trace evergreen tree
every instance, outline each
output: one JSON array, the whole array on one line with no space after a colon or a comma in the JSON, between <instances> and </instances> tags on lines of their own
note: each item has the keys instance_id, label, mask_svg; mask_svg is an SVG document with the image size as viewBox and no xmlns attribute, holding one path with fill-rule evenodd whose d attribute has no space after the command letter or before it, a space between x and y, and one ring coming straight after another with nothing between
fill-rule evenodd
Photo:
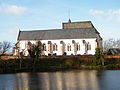
<instances>
[{"instance_id":1,"label":"evergreen tree","mask_svg":"<svg viewBox=\"0 0 120 90\"><path fill-rule=\"evenodd\" d=\"M96 60L99 60L101 57L101 52L100 48L96 48L95 51L96 49L95 54Z\"/></svg>"}]
</instances>

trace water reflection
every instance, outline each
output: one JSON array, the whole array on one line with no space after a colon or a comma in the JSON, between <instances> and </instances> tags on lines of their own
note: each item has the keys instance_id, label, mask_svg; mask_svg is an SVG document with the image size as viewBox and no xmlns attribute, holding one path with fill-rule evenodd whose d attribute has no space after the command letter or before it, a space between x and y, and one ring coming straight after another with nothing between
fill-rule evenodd
<instances>
[{"instance_id":1,"label":"water reflection","mask_svg":"<svg viewBox=\"0 0 120 90\"><path fill-rule=\"evenodd\" d=\"M16 74L16 81L15 79L16 86L16 90L29 90L29 74L27 73L22 73L20 74Z\"/></svg>"},{"instance_id":2,"label":"water reflection","mask_svg":"<svg viewBox=\"0 0 120 90\"><path fill-rule=\"evenodd\" d=\"M115 71L117 72L111 71L106 71L88 70L81 70L77 71L73 71L59 72L54 72L36 73L27 73L9 74L4 74L0 75L0 90L118 90L120 87L119 82L120 84L120 80L119 77L120 71ZM114 87L111 86L114 85Z\"/></svg>"}]
</instances>

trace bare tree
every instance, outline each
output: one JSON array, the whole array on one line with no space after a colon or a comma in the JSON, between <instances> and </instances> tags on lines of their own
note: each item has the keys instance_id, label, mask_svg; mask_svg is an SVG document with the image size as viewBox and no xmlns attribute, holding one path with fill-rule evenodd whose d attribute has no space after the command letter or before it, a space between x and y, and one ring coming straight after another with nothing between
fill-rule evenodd
<instances>
[{"instance_id":1,"label":"bare tree","mask_svg":"<svg viewBox=\"0 0 120 90\"><path fill-rule=\"evenodd\" d=\"M104 51L106 51L111 48L120 48L120 39L114 40L116 39L109 39L104 41L104 46L103 44Z\"/></svg>"},{"instance_id":2,"label":"bare tree","mask_svg":"<svg viewBox=\"0 0 120 90\"><path fill-rule=\"evenodd\" d=\"M11 43L7 41L2 41L4 42L0 42L0 56L1 56L7 52L11 47Z\"/></svg>"},{"instance_id":3,"label":"bare tree","mask_svg":"<svg viewBox=\"0 0 120 90\"><path fill-rule=\"evenodd\" d=\"M42 44L39 40L38 42L35 43L37 44L33 44L30 42L28 42L28 51L31 58L39 58L37 57L41 56L42 50Z\"/></svg>"},{"instance_id":4,"label":"bare tree","mask_svg":"<svg viewBox=\"0 0 120 90\"><path fill-rule=\"evenodd\" d=\"M31 42L28 42L28 51L31 58L33 58L34 62L33 63L33 72L35 70L35 66L36 62L37 61L39 56L41 56L42 52L42 43L39 41L37 41L36 44L32 44Z\"/></svg>"}]
</instances>

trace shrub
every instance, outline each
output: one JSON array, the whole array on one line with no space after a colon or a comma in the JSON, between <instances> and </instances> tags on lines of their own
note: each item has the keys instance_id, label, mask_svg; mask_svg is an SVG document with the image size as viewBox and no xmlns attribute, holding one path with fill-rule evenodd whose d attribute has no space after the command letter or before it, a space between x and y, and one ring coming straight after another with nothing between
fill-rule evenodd
<instances>
[{"instance_id":1,"label":"shrub","mask_svg":"<svg viewBox=\"0 0 120 90\"><path fill-rule=\"evenodd\" d=\"M101 53L100 48L96 48L95 54L96 60L99 60L101 57Z\"/></svg>"},{"instance_id":2,"label":"shrub","mask_svg":"<svg viewBox=\"0 0 120 90\"><path fill-rule=\"evenodd\" d=\"M66 59L64 63L65 67L71 67L73 64L73 60L69 59L67 59L67 61Z\"/></svg>"}]
</instances>

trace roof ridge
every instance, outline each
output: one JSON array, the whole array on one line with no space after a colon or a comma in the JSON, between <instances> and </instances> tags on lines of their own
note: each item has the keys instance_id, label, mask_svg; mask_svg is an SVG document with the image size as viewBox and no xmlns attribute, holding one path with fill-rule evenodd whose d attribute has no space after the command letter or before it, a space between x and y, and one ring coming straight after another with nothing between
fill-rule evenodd
<instances>
[{"instance_id":1,"label":"roof ridge","mask_svg":"<svg viewBox=\"0 0 120 90\"><path fill-rule=\"evenodd\" d=\"M43 31L50 31L63 30L71 30L76 29L74 30L83 29L89 29L93 28L96 29L93 27L89 27L85 28L72 28L60 29L53 29L41 30L32 30L20 31L23 32L30 32Z\"/></svg>"},{"instance_id":2,"label":"roof ridge","mask_svg":"<svg viewBox=\"0 0 120 90\"><path fill-rule=\"evenodd\" d=\"M76 22L70 22L73 23L88 23L86 22L93 23L90 21L78 21ZM67 22L62 22L65 23L69 23Z\"/></svg>"},{"instance_id":3,"label":"roof ridge","mask_svg":"<svg viewBox=\"0 0 120 90\"><path fill-rule=\"evenodd\" d=\"M47 31L58 30L62 30L60 29L48 29L44 30L26 30L21 32L27 32L27 31L31 32L40 31Z\"/></svg>"}]
</instances>

